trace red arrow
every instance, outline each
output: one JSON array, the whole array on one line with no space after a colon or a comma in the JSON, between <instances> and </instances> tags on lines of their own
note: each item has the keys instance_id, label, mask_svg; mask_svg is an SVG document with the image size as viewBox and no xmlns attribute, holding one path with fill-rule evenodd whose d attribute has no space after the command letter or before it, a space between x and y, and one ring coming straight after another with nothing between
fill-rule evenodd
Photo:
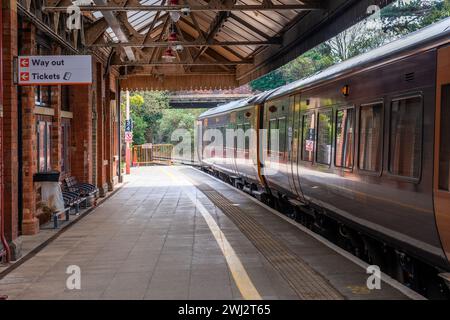
<instances>
[{"instance_id":1,"label":"red arrow","mask_svg":"<svg viewBox=\"0 0 450 320\"><path fill-rule=\"evenodd\" d=\"M25 59L21 59L20 63L21 67L27 68L28 66L29 68L29 59L27 58Z\"/></svg>"},{"instance_id":2,"label":"red arrow","mask_svg":"<svg viewBox=\"0 0 450 320\"><path fill-rule=\"evenodd\" d=\"M21 81L29 81L29 73L27 72L22 72L21 71L20 76Z\"/></svg>"}]
</instances>

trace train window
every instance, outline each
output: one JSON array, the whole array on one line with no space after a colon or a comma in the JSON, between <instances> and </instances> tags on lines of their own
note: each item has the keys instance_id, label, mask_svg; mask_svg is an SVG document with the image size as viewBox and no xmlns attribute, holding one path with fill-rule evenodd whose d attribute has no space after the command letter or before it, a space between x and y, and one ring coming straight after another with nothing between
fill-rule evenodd
<instances>
[{"instance_id":1,"label":"train window","mask_svg":"<svg viewBox=\"0 0 450 320\"><path fill-rule=\"evenodd\" d=\"M268 136L268 153L270 153L274 150L271 148L276 146L272 143L277 141L271 141L276 138L276 131L274 130L278 130L278 123L277 119L273 119L269 121Z\"/></svg>"},{"instance_id":2,"label":"train window","mask_svg":"<svg viewBox=\"0 0 450 320\"><path fill-rule=\"evenodd\" d=\"M246 123L243 127L244 135L244 143L245 153L246 151L245 157L248 158L249 156L248 151L249 153L250 143L250 124Z\"/></svg>"},{"instance_id":3,"label":"train window","mask_svg":"<svg viewBox=\"0 0 450 320\"><path fill-rule=\"evenodd\" d=\"M422 146L422 98L418 96L402 99L392 101L391 107L390 140L390 148L389 171L395 175L414 178L419 178L420 173Z\"/></svg>"},{"instance_id":4,"label":"train window","mask_svg":"<svg viewBox=\"0 0 450 320\"><path fill-rule=\"evenodd\" d=\"M221 139L220 143L222 144L222 148L225 156L226 148L225 150L226 142L226 131L225 127L220 127L220 131L222 136Z\"/></svg>"},{"instance_id":5,"label":"train window","mask_svg":"<svg viewBox=\"0 0 450 320\"><path fill-rule=\"evenodd\" d=\"M245 145L244 136L244 128L242 124L238 124L236 130L236 144L235 146L237 150L241 150L245 148L244 143Z\"/></svg>"},{"instance_id":6,"label":"train window","mask_svg":"<svg viewBox=\"0 0 450 320\"><path fill-rule=\"evenodd\" d=\"M315 136L315 116L314 112L309 114L303 115L302 120L302 153L301 158L303 161L307 161L312 162L313 160L313 156Z\"/></svg>"},{"instance_id":7,"label":"train window","mask_svg":"<svg viewBox=\"0 0 450 320\"><path fill-rule=\"evenodd\" d=\"M342 110L338 110L336 114L336 146L335 163L337 167L349 168L353 168L353 154L354 132L354 109L344 109Z\"/></svg>"},{"instance_id":8,"label":"train window","mask_svg":"<svg viewBox=\"0 0 450 320\"><path fill-rule=\"evenodd\" d=\"M287 150L285 150L286 146L286 118L281 118L278 120L279 136L279 150L282 154L283 153Z\"/></svg>"},{"instance_id":9,"label":"train window","mask_svg":"<svg viewBox=\"0 0 450 320\"><path fill-rule=\"evenodd\" d=\"M330 165L331 163L332 134L332 114L331 110L329 111L323 111L318 114L318 118L317 153L316 157L318 163Z\"/></svg>"},{"instance_id":10,"label":"train window","mask_svg":"<svg viewBox=\"0 0 450 320\"><path fill-rule=\"evenodd\" d=\"M359 145L359 168L362 170L376 172L381 171L381 159L383 142L382 137L383 132L382 127L383 103L377 103L377 104L361 106L360 111Z\"/></svg>"},{"instance_id":11,"label":"train window","mask_svg":"<svg viewBox=\"0 0 450 320\"><path fill-rule=\"evenodd\" d=\"M449 181L450 177L450 125L449 127L450 119L450 83L442 86L441 106L440 125L440 137L439 160L439 189L447 191L450 191Z\"/></svg>"}]
</instances>

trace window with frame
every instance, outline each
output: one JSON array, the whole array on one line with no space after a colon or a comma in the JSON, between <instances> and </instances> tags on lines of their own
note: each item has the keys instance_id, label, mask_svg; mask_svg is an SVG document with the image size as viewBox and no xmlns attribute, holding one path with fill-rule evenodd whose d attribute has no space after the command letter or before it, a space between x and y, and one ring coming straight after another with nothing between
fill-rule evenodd
<instances>
[{"instance_id":1,"label":"window with frame","mask_svg":"<svg viewBox=\"0 0 450 320\"><path fill-rule=\"evenodd\" d=\"M35 105L39 107L45 107L50 108L51 106L51 86L35 86ZM50 50L47 46L43 46L40 42L38 45L37 43L37 51L38 55L48 55L50 54Z\"/></svg>"},{"instance_id":2,"label":"window with frame","mask_svg":"<svg viewBox=\"0 0 450 320\"><path fill-rule=\"evenodd\" d=\"M271 154L275 152L273 151L279 152L279 150L273 150L273 148L275 148L279 149L279 142L277 146L277 142L276 139L279 132L277 131L278 129L278 123L277 119L271 119L270 121L269 119L268 138L268 154Z\"/></svg>"},{"instance_id":3,"label":"window with frame","mask_svg":"<svg viewBox=\"0 0 450 320\"><path fill-rule=\"evenodd\" d=\"M441 89L441 104L440 127L440 134L439 161L439 181L438 186L440 190L450 191L449 180L450 182L450 114L450 84L444 84Z\"/></svg>"},{"instance_id":4,"label":"window with frame","mask_svg":"<svg viewBox=\"0 0 450 320\"><path fill-rule=\"evenodd\" d=\"M38 121L37 124L37 166L38 172L46 172L51 171L51 122L43 121Z\"/></svg>"},{"instance_id":5,"label":"window with frame","mask_svg":"<svg viewBox=\"0 0 450 320\"><path fill-rule=\"evenodd\" d=\"M354 109L352 108L337 110L336 115L336 138L335 161L335 165L338 167L348 168L352 168L353 166L354 124Z\"/></svg>"},{"instance_id":6,"label":"window with frame","mask_svg":"<svg viewBox=\"0 0 450 320\"><path fill-rule=\"evenodd\" d=\"M377 172L381 171L382 165L381 160L383 144L383 126L382 128L383 107L383 103L375 103L377 104L363 105L360 108L359 143L359 153L358 158L359 164L359 168L364 171Z\"/></svg>"},{"instance_id":7,"label":"window with frame","mask_svg":"<svg viewBox=\"0 0 450 320\"><path fill-rule=\"evenodd\" d=\"M331 165L332 136L332 111L331 110L327 111L322 111L318 113L317 143L317 151L316 158L318 163L322 164Z\"/></svg>"},{"instance_id":8,"label":"window with frame","mask_svg":"<svg viewBox=\"0 0 450 320\"><path fill-rule=\"evenodd\" d=\"M250 140L250 136L251 134L250 129L250 125L249 123L245 123L243 126L244 137L244 141L245 157L247 159L249 158Z\"/></svg>"},{"instance_id":9,"label":"window with frame","mask_svg":"<svg viewBox=\"0 0 450 320\"><path fill-rule=\"evenodd\" d=\"M301 160L306 161L313 162L314 153L315 133L315 113L311 113L303 115L302 120L302 151Z\"/></svg>"},{"instance_id":10,"label":"window with frame","mask_svg":"<svg viewBox=\"0 0 450 320\"><path fill-rule=\"evenodd\" d=\"M65 173L69 173L71 169L70 162L70 132L71 134L70 127L70 120L66 119L62 119L61 130L61 135L62 147L61 151L62 157L61 170Z\"/></svg>"},{"instance_id":11,"label":"window with frame","mask_svg":"<svg viewBox=\"0 0 450 320\"><path fill-rule=\"evenodd\" d=\"M284 154L286 147L286 118L279 118L278 122L279 134L279 151Z\"/></svg>"},{"instance_id":12,"label":"window with frame","mask_svg":"<svg viewBox=\"0 0 450 320\"><path fill-rule=\"evenodd\" d=\"M422 151L422 127L423 123L422 110L422 98L418 96L408 98L393 100L391 104L390 120L389 159L389 172L395 175L412 178L419 178L420 174Z\"/></svg>"},{"instance_id":13,"label":"window with frame","mask_svg":"<svg viewBox=\"0 0 450 320\"><path fill-rule=\"evenodd\" d=\"M62 86L61 87L61 110L64 111L71 111L70 108L70 86L64 85Z\"/></svg>"}]
</instances>

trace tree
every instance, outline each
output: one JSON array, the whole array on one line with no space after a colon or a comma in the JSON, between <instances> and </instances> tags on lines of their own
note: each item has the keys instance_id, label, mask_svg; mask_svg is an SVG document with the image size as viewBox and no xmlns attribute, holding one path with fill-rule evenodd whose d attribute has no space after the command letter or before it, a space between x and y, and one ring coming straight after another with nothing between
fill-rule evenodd
<instances>
[{"instance_id":1,"label":"tree","mask_svg":"<svg viewBox=\"0 0 450 320\"><path fill-rule=\"evenodd\" d=\"M250 83L250 87L254 90L260 91L264 91L276 88L285 84L286 84L286 82L282 74L279 70L275 70L260 78L255 80Z\"/></svg>"},{"instance_id":2,"label":"tree","mask_svg":"<svg viewBox=\"0 0 450 320\"><path fill-rule=\"evenodd\" d=\"M308 76L318 72L334 64L334 60L331 55L329 46L323 45L319 45L319 46L309 51L308 52L282 67L280 69L284 79L285 79L286 83L289 83Z\"/></svg>"},{"instance_id":3,"label":"tree","mask_svg":"<svg viewBox=\"0 0 450 320\"><path fill-rule=\"evenodd\" d=\"M130 97L130 116L134 124L133 135L133 144L142 144L148 142L153 142L155 133L158 132L158 122L161 118L165 109L169 108L169 99L166 92L158 91L138 91L132 93ZM125 115L125 95L122 95L122 114ZM124 115L121 119L125 119ZM124 126L124 121L121 125Z\"/></svg>"},{"instance_id":4,"label":"tree","mask_svg":"<svg viewBox=\"0 0 450 320\"><path fill-rule=\"evenodd\" d=\"M158 121L159 129L157 140L158 143L172 143L171 138L173 132L177 129L185 129L191 134L192 140L194 137L194 132L195 122L199 115L205 111L205 109L180 109L176 110L172 109L168 109L163 111L163 117Z\"/></svg>"}]
</instances>

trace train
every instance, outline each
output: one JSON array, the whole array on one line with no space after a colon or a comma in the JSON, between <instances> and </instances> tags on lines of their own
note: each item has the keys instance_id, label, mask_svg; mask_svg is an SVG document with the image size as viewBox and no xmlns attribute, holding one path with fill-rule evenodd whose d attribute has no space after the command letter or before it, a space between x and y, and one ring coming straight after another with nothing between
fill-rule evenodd
<instances>
[{"instance_id":1,"label":"train","mask_svg":"<svg viewBox=\"0 0 450 320\"><path fill-rule=\"evenodd\" d=\"M428 297L448 295L450 264L450 20L448 18L368 52L333 66L312 76L248 98L228 103L206 111L197 118L197 156L203 169L229 182L261 200L272 205L372 264L381 266L383 271Z\"/></svg>"}]
</instances>

